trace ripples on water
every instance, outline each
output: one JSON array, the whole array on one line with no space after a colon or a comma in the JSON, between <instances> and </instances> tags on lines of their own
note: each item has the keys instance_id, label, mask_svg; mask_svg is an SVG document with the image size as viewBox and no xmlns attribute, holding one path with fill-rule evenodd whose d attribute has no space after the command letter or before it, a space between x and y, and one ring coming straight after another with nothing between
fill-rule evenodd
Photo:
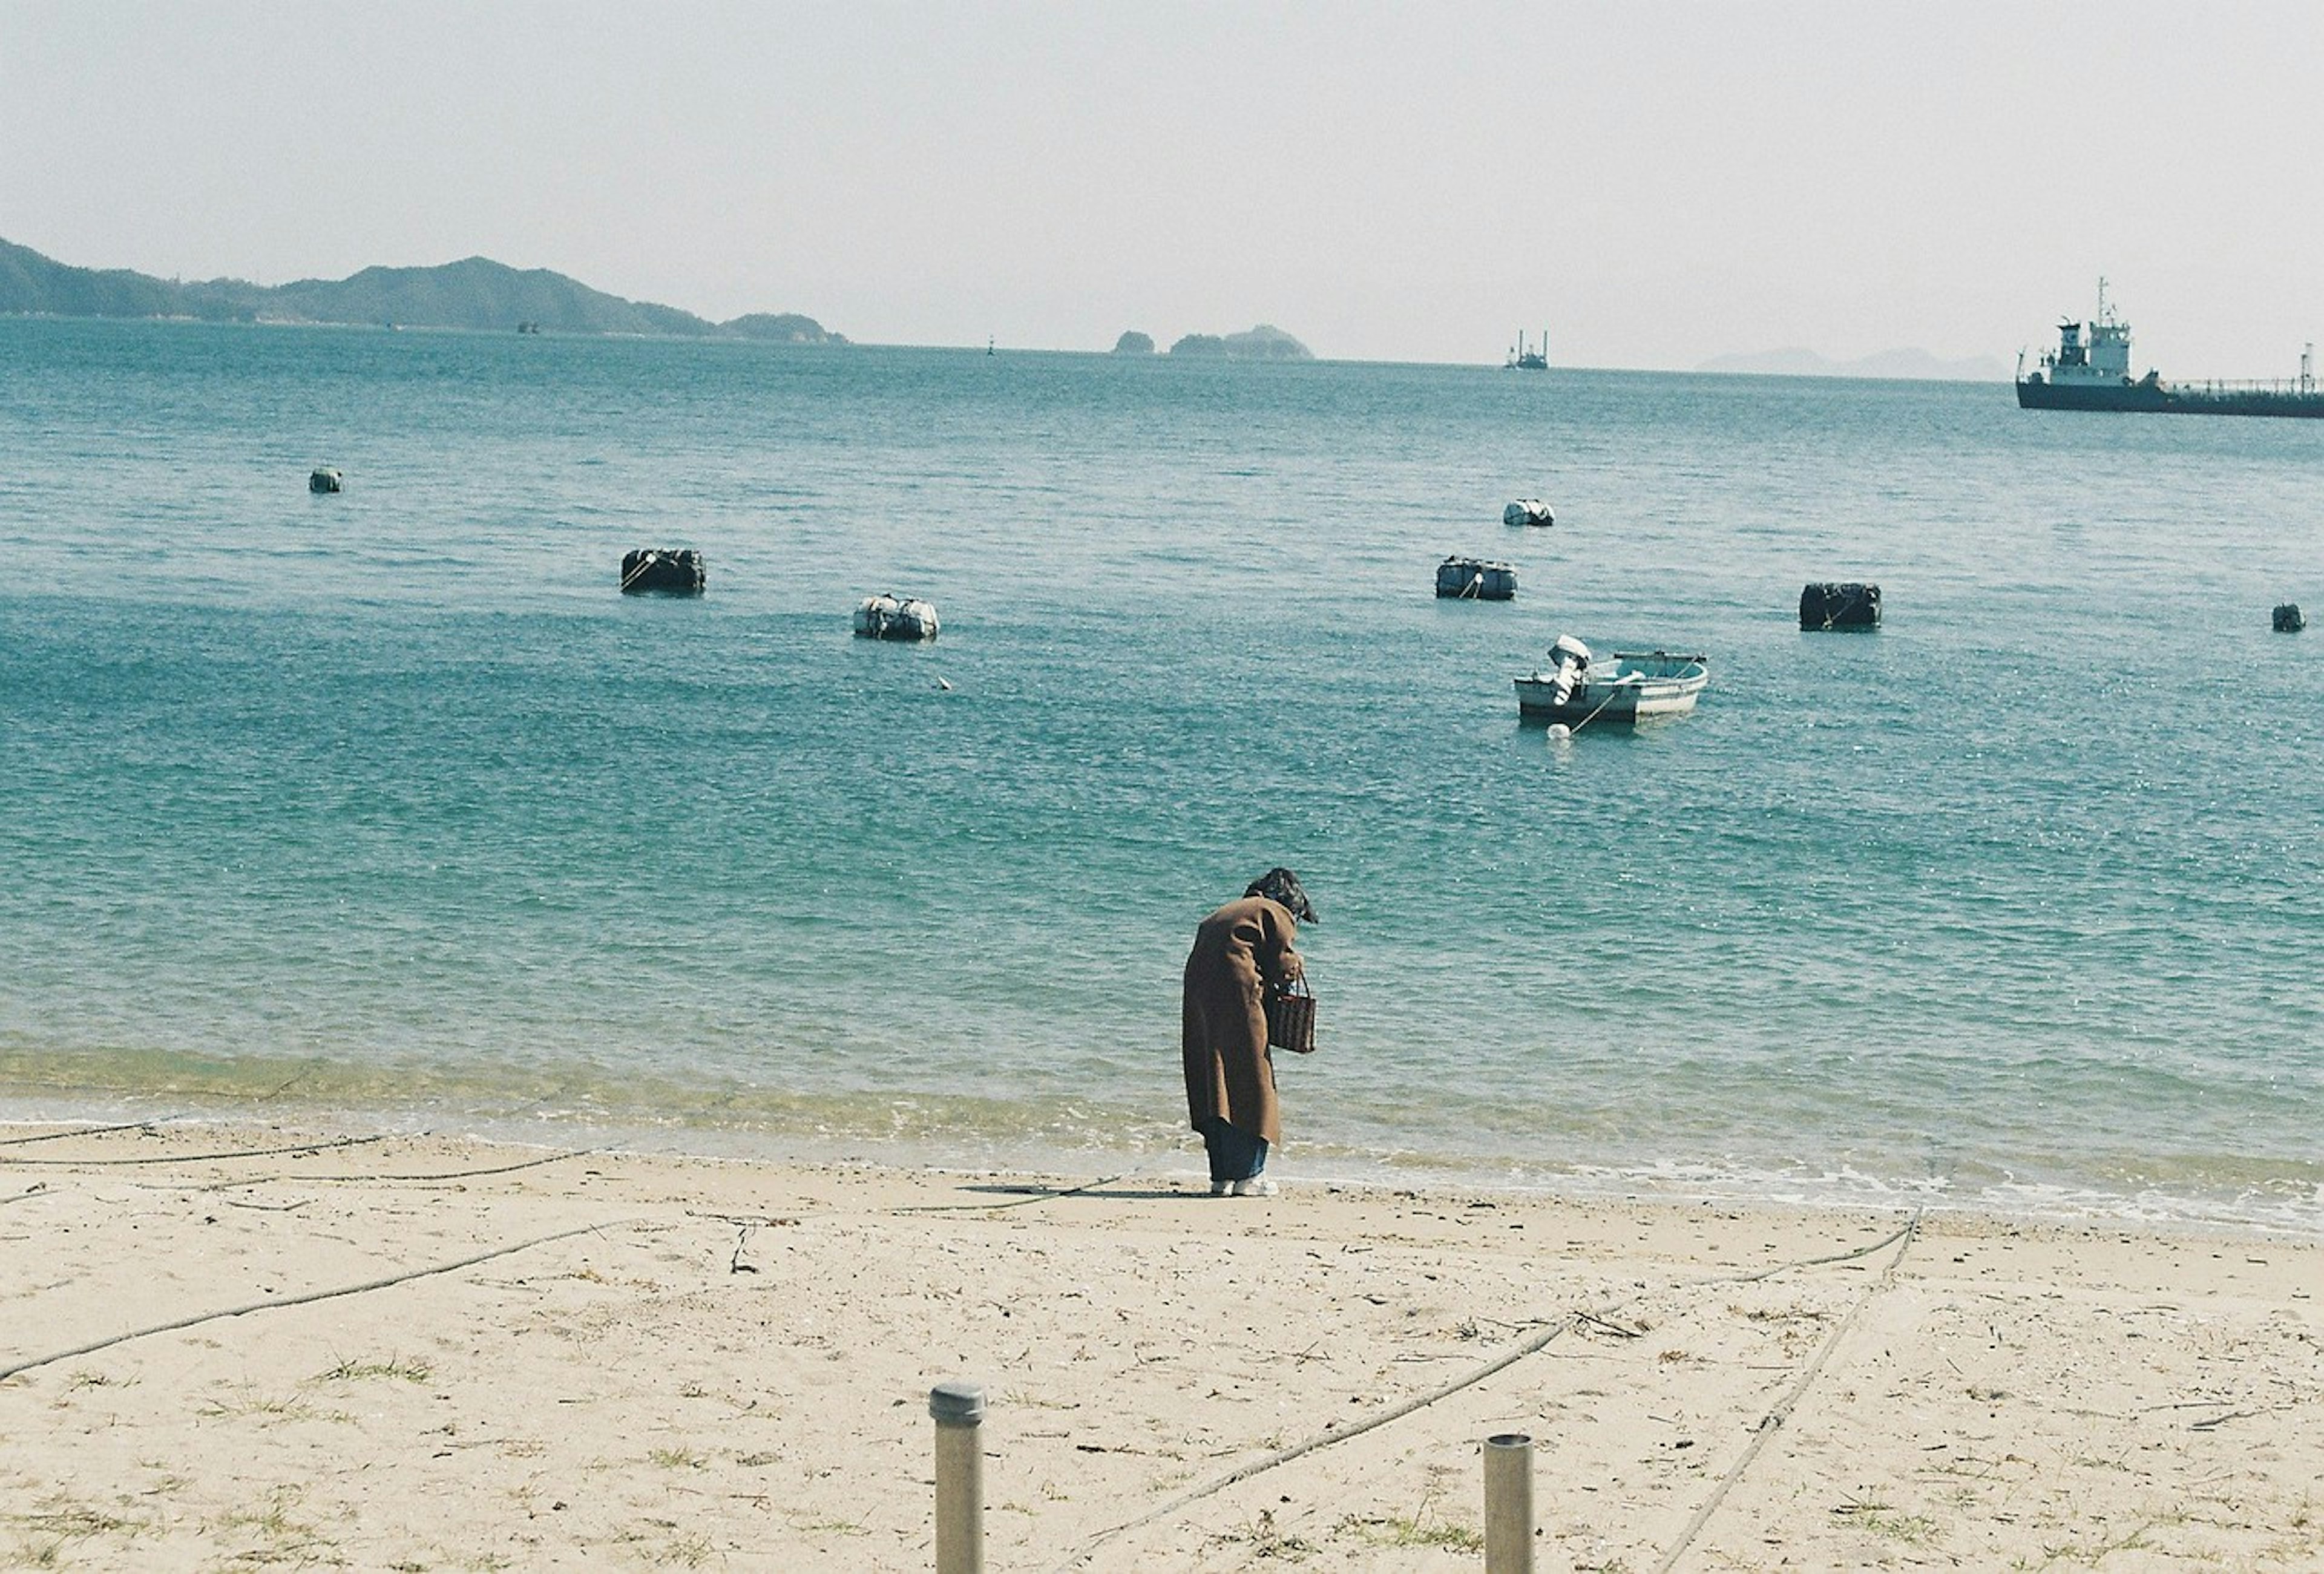
<instances>
[{"instance_id":1,"label":"ripples on water","mask_svg":"<svg viewBox=\"0 0 2324 1574\"><path fill-rule=\"evenodd\" d=\"M1228 366L1071 356L0 321L0 537L13 568L0 603L0 846L17 893L0 911L0 1063L23 1109L286 1095L396 1118L560 1135L586 1123L751 1151L867 1153L1053 1166L1179 1159L1176 975L1195 919L1272 861L1300 868L1325 916L1310 937L1328 1053L1285 1067L1292 1155L1306 1173L2181 1213L2324 1229L2314 1138L2324 1088L2315 640L2269 631L2274 601L2324 602L2317 495L2324 424L2021 414L1999 388L1370 365ZM1709 651L1714 683L1692 718L1555 745L1517 722L1509 682L1557 633ZM619 554L646 543L703 547L712 590L699 603L613 594ZM1792 615L1803 582L1877 579L1890 620L1877 636L1801 635ZM946 631L926 649L852 641L853 601L890 587L936 600ZM1433 566L1452 550L1517 562L1514 604L1437 603ZM1539 492L1558 505L1553 531L1503 528L1501 503ZM346 471L343 495L303 492L313 463Z\"/></svg>"}]
</instances>

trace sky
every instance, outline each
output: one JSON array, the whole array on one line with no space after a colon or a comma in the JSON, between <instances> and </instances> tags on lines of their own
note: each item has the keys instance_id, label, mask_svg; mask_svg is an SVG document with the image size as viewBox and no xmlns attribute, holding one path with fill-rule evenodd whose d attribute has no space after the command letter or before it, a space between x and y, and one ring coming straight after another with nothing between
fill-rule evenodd
<instances>
[{"instance_id":1,"label":"sky","mask_svg":"<svg viewBox=\"0 0 2324 1574\"><path fill-rule=\"evenodd\" d=\"M1661 369L1797 345L1841 360L1902 346L2006 363L2052 343L2059 317L2090 313L2099 276L2136 333L2136 362L2175 378L2292 376L2303 342L2324 339L2324 5L2265 3L1573 4L1070 3L496 3L493 0L0 0L0 237L78 265L270 283L483 255L715 318L798 310L861 342L1104 350L1127 328L1159 341L1274 323L1333 359L1498 363L1519 331L1546 336L1557 364Z\"/></svg>"}]
</instances>

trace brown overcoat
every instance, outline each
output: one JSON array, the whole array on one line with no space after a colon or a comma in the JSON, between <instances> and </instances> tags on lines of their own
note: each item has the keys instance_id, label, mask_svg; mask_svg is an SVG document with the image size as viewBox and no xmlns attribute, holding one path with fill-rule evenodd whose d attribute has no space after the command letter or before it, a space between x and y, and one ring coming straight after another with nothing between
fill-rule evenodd
<instances>
[{"instance_id":1,"label":"brown overcoat","mask_svg":"<svg viewBox=\"0 0 2324 1574\"><path fill-rule=\"evenodd\" d=\"M1272 1145L1280 1142L1279 1114L1272 1063L1268 1056L1263 990L1267 983L1303 976L1303 962L1294 945L1297 924L1287 908L1266 897L1244 897L1220 908L1202 922L1185 971L1182 1045L1190 1121L1196 1128L1214 1115Z\"/></svg>"}]
</instances>

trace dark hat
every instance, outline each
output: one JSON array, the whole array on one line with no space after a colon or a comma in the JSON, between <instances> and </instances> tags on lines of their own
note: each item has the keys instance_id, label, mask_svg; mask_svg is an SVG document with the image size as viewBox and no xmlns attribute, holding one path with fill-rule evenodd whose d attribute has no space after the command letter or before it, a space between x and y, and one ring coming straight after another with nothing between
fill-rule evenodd
<instances>
[{"instance_id":1,"label":"dark hat","mask_svg":"<svg viewBox=\"0 0 2324 1574\"><path fill-rule=\"evenodd\" d=\"M1277 866L1247 887L1245 896L1264 897L1277 902L1303 922L1314 924L1319 920L1296 875L1287 868Z\"/></svg>"}]
</instances>

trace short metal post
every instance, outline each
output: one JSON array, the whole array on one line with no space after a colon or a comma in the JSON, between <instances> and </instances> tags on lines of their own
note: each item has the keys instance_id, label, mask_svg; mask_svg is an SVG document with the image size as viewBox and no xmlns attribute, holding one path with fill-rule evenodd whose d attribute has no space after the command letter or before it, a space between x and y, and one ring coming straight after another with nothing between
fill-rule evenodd
<instances>
[{"instance_id":1,"label":"short metal post","mask_svg":"<svg viewBox=\"0 0 2324 1574\"><path fill-rule=\"evenodd\" d=\"M1483 1476L1485 1507L1485 1574L1534 1574L1533 1439L1526 1434L1507 1433L1488 1437L1483 1445Z\"/></svg>"},{"instance_id":2,"label":"short metal post","mask_svg":"<svg viewBox=\"0 0 2324 1574\"><path fill-rule=\"evenodd\" d=\"M936 1574L982 1574L984 1569L982 1528L983 1479L981 1428L986 1407L983 1387L963 1382L947 1382L930 1390L929 1411L936 1422Z\"/></svg>"}]
</instances>

